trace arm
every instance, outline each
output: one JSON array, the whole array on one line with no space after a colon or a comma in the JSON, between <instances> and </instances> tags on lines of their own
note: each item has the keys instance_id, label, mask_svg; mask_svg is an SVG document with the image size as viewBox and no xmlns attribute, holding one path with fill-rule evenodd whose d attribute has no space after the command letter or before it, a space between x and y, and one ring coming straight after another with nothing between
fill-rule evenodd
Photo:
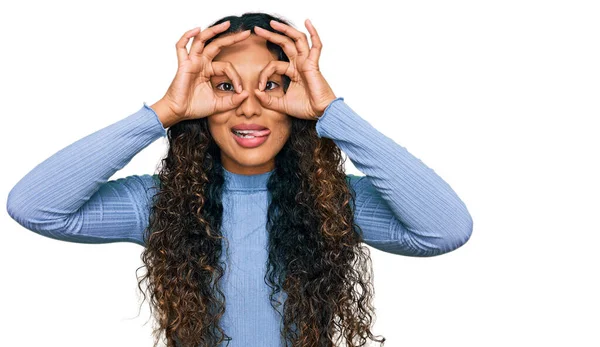
<instances>
[{"instance_id":1,"label":"arm","mask_svg":"<svg viewBox=\"0 0 600 347\"><path fill-rule=\"evenodd\" d=\"M60 240L82 243L104 243L120 241L129 241L143 245L142 233L148 223L149 203L155 192L152 186L156 183L151 175L131 176L107 182L114 173L124 167L139 152L157 139L166 135L166 130L155 112L144 103L143 107L133 114L87 136L62 149L38 165L19 181L9 193L7 201L7 211L12 218L24 227L41 235Z\"/></svg>"},{"instance_id":2,"label":"arm","mask_svg":"<svg viewBox=\"0 0 600 347\"><path fill-rule=\"evenodd\" d=\"M465 205L448 184L431 169L401 146L377 130L352 110L344 101L344 97L337 97L326 109L315 125L318 136L332 139L365 176L347 175L347 181L356 193L354 212L355 223L362 229L364 242L373 247L386 252L409 256L436 256L456 249L467 242L472 232L472 219Z\"/></svg>"}]
</instances>

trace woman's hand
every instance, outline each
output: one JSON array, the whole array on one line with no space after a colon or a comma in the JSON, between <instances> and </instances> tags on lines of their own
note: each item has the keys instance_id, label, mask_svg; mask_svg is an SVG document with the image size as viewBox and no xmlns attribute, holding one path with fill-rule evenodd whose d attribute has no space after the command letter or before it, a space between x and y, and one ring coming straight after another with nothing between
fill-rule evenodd
<instances>
[{"instance_id":1,"label":"woman's hand","mask_svg":"<svg viewBox=\"0 0 600 347\"><path fill-rule=\"evenodd\" d=\"M249 95L248 91L243 91L240 77L230 62L212 61L219 53L223 47L228 46L245 39L250 36L250 30L217 38L205 47L205 42L212 37L228 28L231 23L227 21L209 28L201 32L196 28L186 32L176 44L178 63L178 70L175 77L166 93L160 101L161 105L171 110L173 117L179 120L201 118L237 107ZM237 93L228 93L224 96L215 95L210 79L213 75L227 75L232 82ZM186 46L191 37L195 37L188 53Z\"/></svg>"},{"instance_id":2,"label":"woman's hand","mask_svg":"<svg viewBox=\"0 0 600 347\"><path fill-rule=\"evenodd\" d=\"M270 25L276 30L287 34L281 35L256 26L254 28L256 34L282 47L290 62L272 61L259 74L259 88L256 92L257 97L264 107L288 114L288 115L303 119L317 120L328 106L336 97L329 85L319 70L318 61L322 48L322 44L317 32L308 18L304 23L311 35L312 48L309 48L306 34L280 22L272 20ZM281 97L273 96L263 91L268 78L275 73L288 76L291 80L285 95Z\"/></svg>"}]
</instances>

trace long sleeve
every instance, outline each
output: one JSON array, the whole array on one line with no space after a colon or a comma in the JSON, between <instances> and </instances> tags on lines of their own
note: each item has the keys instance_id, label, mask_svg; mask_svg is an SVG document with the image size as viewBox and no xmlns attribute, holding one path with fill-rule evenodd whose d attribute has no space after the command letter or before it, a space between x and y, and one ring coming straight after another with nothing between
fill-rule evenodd
<instances>
[{"instance_id":1,"label":"long sleeve","mask_svg":"<svg viewBox=\"0 0 600 347\"><path fill-rule=\"evenodd\" d=\"M333 100L316 123L316 129L318 136L332 139L351 161L365 176L347 175L347 181L356 192L355 206L353 204L355 222L361 229L364 242L377 249L391 253L408 256L436 256L456 249L467 242L472 232L472 218L465 205L449 185L431 169L401 146L380 132L354 112L345 102L343 96Z\"/></svg>"},{"instance_id":2,"label":"long sleeve","mask_svg":"<svg viewBox=\"0 0 600 347\"><path fill-rule=\"evenodd\" d=\"M16 184L9 193L7 200L7 211L12 218L25 228L50 238L79 243L104 243L122 241L134 242L143 245L142 233L148 222L150 200L156 191L147 187L153 187L154 179L151 175L130 176L107 182L112 175L129 163L134 156L157 139L166 135L166 131L155 112L144 102L143 106L136 112L77 141L59 151L35 167Z\"/></svg>"}]
</instances>

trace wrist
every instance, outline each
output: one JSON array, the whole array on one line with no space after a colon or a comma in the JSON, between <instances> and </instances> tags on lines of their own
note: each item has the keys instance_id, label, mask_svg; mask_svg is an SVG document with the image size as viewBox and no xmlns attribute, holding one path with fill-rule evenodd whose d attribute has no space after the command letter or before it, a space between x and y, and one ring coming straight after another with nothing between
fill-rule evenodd
<instances>
[{"instance_id":1,"label":"wrist","mask_svg":"<svg viewBox=\"0 0 600 347\"><path fill-rule=\"evenodd\" d=\"M313 117L314 120L318 121L324 114L327 109L331 104L331 103L337 99L338 98L334 96L330 98L325 102L325 108L321 111L315 115Z\"/></svg>"},{"instance_id":2,"label":"wrist","mask_svg":"<svg viewBox=\"0 0 600 347\"><path fill-rule=\"evenodd\" d=\"M160 100L150 106L154 110L163 126L165 129L179 122L180 120L179 118L166 103L164 99L160 99Z\"/></svg>"}]
</instances>

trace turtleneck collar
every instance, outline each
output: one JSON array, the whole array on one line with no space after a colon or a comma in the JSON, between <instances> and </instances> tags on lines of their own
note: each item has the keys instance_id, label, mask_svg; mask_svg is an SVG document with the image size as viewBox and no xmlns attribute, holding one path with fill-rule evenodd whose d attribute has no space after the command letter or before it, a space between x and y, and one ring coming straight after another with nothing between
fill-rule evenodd
<instances>
[{"instance_id":1,"label":"turtleneck collar","mask_svg":"<svg viewBox=\"0 0 600 347\"><path fill-rule=\"evenodd\" d=\"M272 173L274 173L275 169L264 173L249 175L237 174L229 171L223 167L225 182L223 188L227 190L267 190L267 183Z\"/></svg>"}]
</instances>

